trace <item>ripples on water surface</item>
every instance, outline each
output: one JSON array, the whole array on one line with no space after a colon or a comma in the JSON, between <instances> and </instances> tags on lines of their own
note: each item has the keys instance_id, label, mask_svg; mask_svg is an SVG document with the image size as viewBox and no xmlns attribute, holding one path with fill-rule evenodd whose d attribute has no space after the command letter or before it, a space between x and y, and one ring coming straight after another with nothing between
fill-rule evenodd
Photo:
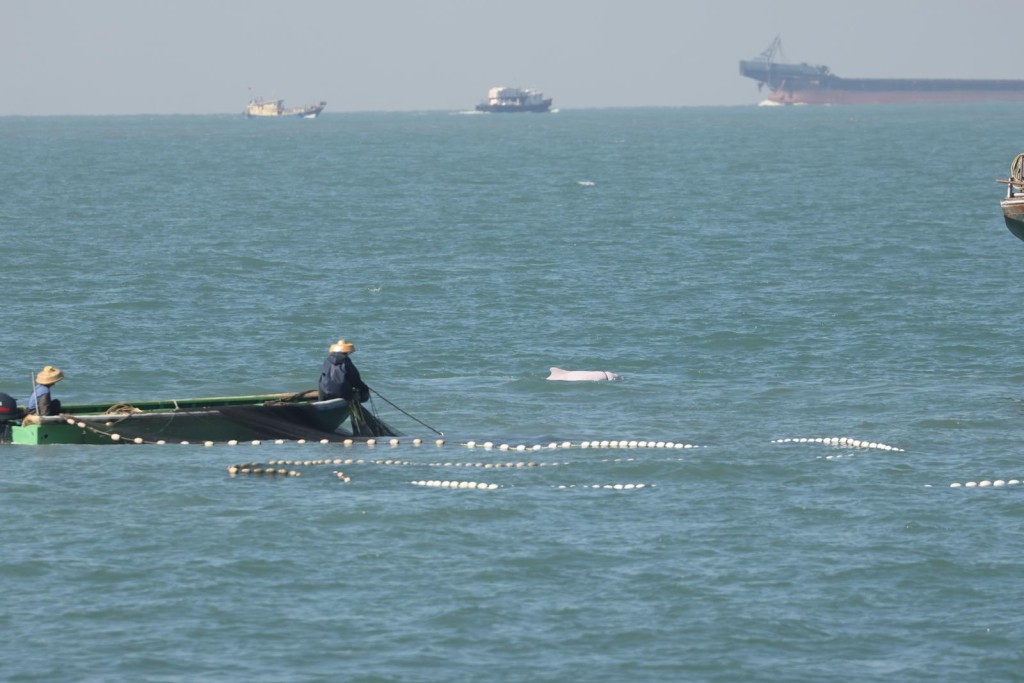
<instances>
[{"instance_id":1,"label":"ripples on water surface","mask_svg":"<svg viewBox=\"0 0 1024 683\"><path fill-rule=\"evenodd\" d=\"M408 435L398 447L297 445L5 448L0 488L4 644L0 646L0 679L20 681L86 680L627 681L1020 680L1024 624L1016 609L1024 486L949 488L954 483L1019 479L1021 392L1019 270L1024 248L1000 223L997 184L1016 152L1014 106L920 107L565 111L549 116L500 117L447 114L333 114L314 121L247 121L234 117L1 118L3 270L7 284L0 389L23 398L39 365L57 363L69 376L57 389L64 401L151 399L306 389L314 384L326 345L341 336L357 342L356 361L371 386L449 439L440 449L426 427L378 403ZM341 484L326 465L301 466L300 478L227 477L232 462L337 458L395 459L412 464L344 464L351 483ZM457 445L471 440L526 445L604 439L677 441L700 448L603 448L507 452ZM619 372L624 381L598 384L546 382L549 366ZM849 448L779 439L846 436L903 449ZM452 479L500 484L488 491L412 486L412 481ZM540 461L546 467L483 469L471 464ZM644 490L584 488L646 482Z\"/></svg>"}]
</instances>

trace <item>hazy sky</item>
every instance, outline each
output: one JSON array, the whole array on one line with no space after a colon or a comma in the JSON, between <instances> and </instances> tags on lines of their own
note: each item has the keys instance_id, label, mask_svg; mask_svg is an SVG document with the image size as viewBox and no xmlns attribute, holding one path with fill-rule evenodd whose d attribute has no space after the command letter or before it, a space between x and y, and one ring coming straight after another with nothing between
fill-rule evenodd
<instances>
[{"instance_id":1,"label":"hazy sky","mask_svg":"<svg viewBox=\"0 0 1024 683\"><path fill-rule=\"evenodd\" d=\"M756 56L780 33L789 61L827 64L839 76L1024 78L1017 54L1020 3L1001 0L521 0L0 0L0 115L183 113L241 113L250 94L284 98L290 107L326 99L327 111L470 110L493 85L515 85L540 89L560 108L755 104L760 98L755 83L738 75L738 61Z\"/></svg>"}]
</instances>

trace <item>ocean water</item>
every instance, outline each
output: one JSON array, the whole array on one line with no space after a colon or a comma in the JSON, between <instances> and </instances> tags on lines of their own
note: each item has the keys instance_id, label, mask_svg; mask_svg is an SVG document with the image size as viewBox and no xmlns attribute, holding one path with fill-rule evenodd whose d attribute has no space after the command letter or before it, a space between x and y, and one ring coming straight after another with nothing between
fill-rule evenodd
<instances>
[{"instance_id":1,"label":"ocean water","mask_svg":"<svg viewBox=\"0 0 1024 683\"><path fill-rule=\"evenodd\" d=\"M398 445L0 446L0 679L7 681L1024 681L1024 618L1016 605L1024 531L1024 485L965 486L1024 478L1021 270L1024 246L1005 229L998 206L1010 161L1021 150L1016 105L569 110L547 115L500 116L445 112L326 114L317 120L251 121L234 116L0 118L0 272L4 277L0 389L24 402L39 367L58 364L68 377L54 391L64 402L179 398L312 389L328 344L346 337L382 416L404 432ZM278 460L333 463L290 466L302 477L228 476L229 464ZM551 367L619 372L617 383L548 382ZM497 484L486 490L417 485L431 480Z\"/></svg>"}]
</instances>

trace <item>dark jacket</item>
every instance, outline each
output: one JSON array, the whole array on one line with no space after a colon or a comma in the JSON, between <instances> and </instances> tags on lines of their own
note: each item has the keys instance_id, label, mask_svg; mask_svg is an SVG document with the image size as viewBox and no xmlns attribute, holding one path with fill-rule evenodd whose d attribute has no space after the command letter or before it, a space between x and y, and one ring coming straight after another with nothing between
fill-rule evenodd
<instances>
[{"instance_id":1,"label":"dark jacket","mask_svg":"<svg viewBox=\"0 0 1024 683\"><path fill-rule=\"evenodd\" d=\"M339 398L350 400L357 398L362 402L369 399L369 388L361 379L359 372L347 354L337 352L333 352L328 355L323 364L323 368L318 387L319 396L320 400Z\"/></svg>"}]
</instances>

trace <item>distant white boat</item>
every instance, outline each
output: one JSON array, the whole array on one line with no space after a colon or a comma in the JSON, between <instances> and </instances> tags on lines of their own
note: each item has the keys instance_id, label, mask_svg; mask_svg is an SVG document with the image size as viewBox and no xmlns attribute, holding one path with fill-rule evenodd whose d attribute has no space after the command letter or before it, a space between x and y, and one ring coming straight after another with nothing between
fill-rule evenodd
<instances>
[{"instance_id":1,"label":"distant white boat","mask_svg":"<svg viewBox=\"0 0 1024 683\"><path fill-rule=\"evenodd\" d=\"M476 110L482 112L496 113L533 112L549 112L552 102L551 98L544 99L542 92L529 89L512 88L499 86L489 89L487 101L477 105Z\"/></svg>"},{"instance_id":2,"label":"distant white boat","mask_svg":"<svg viewBox=\"0 0 1024 683\"><path fill-rule=\"evenodd\" d=\"M265 100L261 98L253 98L249 102L243 115L248 118L279 117L287 117L316 118L326 106L326 102L322 101L317 104L308 105L303 107L285 108L283 99Z\"/></svg>"}]
</instances>

